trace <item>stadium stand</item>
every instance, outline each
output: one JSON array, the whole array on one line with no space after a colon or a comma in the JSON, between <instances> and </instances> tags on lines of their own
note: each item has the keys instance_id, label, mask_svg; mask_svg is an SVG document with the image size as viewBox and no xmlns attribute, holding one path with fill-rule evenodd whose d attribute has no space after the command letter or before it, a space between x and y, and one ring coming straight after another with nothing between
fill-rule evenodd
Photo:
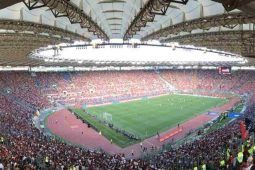
<instances>
[{"instance_id":1,"label":"stadium stand","mask_svg":"<svg viewBox=\"0 0 255 170\"><path fill-rule=\"evenodd\" d=\"M66 73L39 73L33 76L28 73L0 73L0 80L1 91L0 100L0 161L6 169L122 169L221 169L234 168L238 169L255 167L253 156L255 147L254 133L251 129L246 139L242 139L243 136L240 129L240 123L246 119L254 117L255 88L255 76L254 72L244 71L235 72L231 75L223 76L214 71L206 71L202 70L190 71L177 70L175 71L164 71L160 73L163 78L179 90L184 91L196 91L200 90L209 91L224 91L250 95L250 99L244 117L237 119L221 129L214 131L191 143L184 144L175 149L165 150L161 153L152 156L150 160L141 159L127 159L123 154L109 155L101 151L93 151L63 143L56 139L46 136L36 128L34 126L32 120L36 109L42 109L51 106L56 102L67 104L85 103L94 104L108 102L115 100L124 100L143 96L156 95L169 92L164 82L160 79L157 73L150 71L110 72Z\"/></svg>"},{"instance_id":2,"label":"stadium stand","mask_svg":"<svg viewBox=\"0 0 255 170\"><path fill-rule=\"evenodd\" d=\"M165 85L159 80L157 75L153 72L145 72L141 74L141 72L133 71L128 72L98 72L78 73L70 74L69 80L66 80L63 76L63 74L51 74L50 76L47 74L37 74L37 80L41 83L42 92L47 95L47 97L58 103L71 105L74 104L98 104L112 101L125 100L145 96L153 96L165 93L167 92ZM46 79L51 81L45 81Z\"/></svg>"}]
</instances>

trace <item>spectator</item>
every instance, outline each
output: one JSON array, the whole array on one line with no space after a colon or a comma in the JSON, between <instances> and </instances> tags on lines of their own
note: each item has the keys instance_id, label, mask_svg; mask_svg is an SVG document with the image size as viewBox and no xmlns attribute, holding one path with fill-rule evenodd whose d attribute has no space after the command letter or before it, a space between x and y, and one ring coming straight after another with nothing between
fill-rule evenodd
<instances>
[{"instance_id":1,"label":"spectator","mask_svg":"<svg viewBox=\"0 0 255 170\"><path fill-rule=\"evenodd\" d=\"M93 151L63 143L56 139L46 136L33 125L32 120L36 110L40 110L52 106L57 103L62 102L63 104L84 102L93 104L116 100L124 100L142 96L163 94L169 91L168 87L157 74L153 72L137 71L123 72L100 72L78 73L71 73L68 79L64 78L62 73L39 73L34 77L27 73L0 73L0 86L1 90L0 101L0 159L0 169L42 169L46 167L50 169L65 169L77 167L91 169L166 169L170 167L174 169L192 169L195 167L202 168L203 164L209 169L218 169L222 166L225 167L254 169L254 152L251 151L251 146L254 146L254 140L248 141L242 141L239 125L239 121L244 120L243 116L222 128L205 135L191 143L184 144L175 149L173 148L151 156L149 160L139 159L128 159L122 154L109 155L103 152ZM214 71L188 71L177 70L173 71L164 71L160 73L163 78L176 88L180 90L195 91L200 94L211 94L221 96L215 92L232 92L249 96L245 116L254 119L255 87L255 76L254 72L242 71L234 73L228 77L219 75ZM238 153L243 154L243 160L238 163ZM147 148L141 146L146 154Z\"/></svg>"}]
</instances>

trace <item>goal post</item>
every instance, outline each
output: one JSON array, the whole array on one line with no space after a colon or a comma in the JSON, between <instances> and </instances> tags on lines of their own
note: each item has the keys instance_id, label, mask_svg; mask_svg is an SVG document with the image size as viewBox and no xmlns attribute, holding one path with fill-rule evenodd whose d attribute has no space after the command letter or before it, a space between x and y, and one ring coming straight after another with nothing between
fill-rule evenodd
<instances>
[{"instance_id":1,"label":"goal post","mask_svg":"<svg viewBox=\"0 0 255 170\"><path fill-rule=\"evenodd\" d=\"M103 112L101 115L101 119L108 122L112 122L112 114L111 114L107 112Z\"/></svg>"}]
</instances>

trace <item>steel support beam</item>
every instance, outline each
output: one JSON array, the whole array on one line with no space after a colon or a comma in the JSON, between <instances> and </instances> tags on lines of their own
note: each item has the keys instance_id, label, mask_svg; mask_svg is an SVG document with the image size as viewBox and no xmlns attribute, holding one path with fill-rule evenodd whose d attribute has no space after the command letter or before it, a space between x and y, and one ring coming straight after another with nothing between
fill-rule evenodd
<instances>
[{"instance_id":1,"label":"steel support beam","mask_svg":"<svg viewBox=\"0 0 255 170\"><path fill-rule=\"evenodd\" d=\"M181 32L190 32L193 30L198 29L207 30L213 27L217 27L221 26L223 27L232 29L233 28L239 24L242 24L255 23L255 16L252 16L246 15L242 13L233 13L231 14L226 14L208 17L202 18L197 19L180 23L175 25L172 25L157 31L142 38L141 40L143 41L147 41L153 39L157 39L171 35L176 35Z\"/></svg>"},{"instance_id":2,"label":"steel support beam","mask_svg":"<svg viewBox=\"0 0 255 170\"><path fill-rule=\"evenodd\" d=\"M55 44L66 43L70 42L70 41L56 37L51 37L43 35L37 35L33 34L23 33L15 32L17 33L1 33L0 36L0 59L1 59L7 62L4 63L8 63L8 61L12 61L12 59L15 63L19 63L20 60L24 63L25 63L31 60L26 56L30 53L30 52L41 47L45 47L51 44Z\"/></svg>"},{"instance_id":3,"label":"steel support beam","mask_svg":"<svg viewBox=\"0 0 255 170\"><path fill-rule=\"evenodd\" d=\"M0 28L3 29L8 30L12 30L16 32L22 32L26 31L33 32L37 35L40 34L45 33L49 34L50 37L57 36L55 35L59 36L64 39L70 39L70 43L72 43L74 40L91 41L90 39L76 33L71 32L63 29L52 26L46 25L30 22L25 21L7 20L0 20Z\"/></svg>"},{"instance_id":4,"label":"steel support beam","mask_svg":"<svg viewBox=\"0 0 255 170\"><path fill-rule=\"evenodd\" d=\"M190 34L186 35L172 37L161 41L165 43L170 42L177 42L183 45L193 45L202 47L206 47L210 49L214 49L231 52L239 54L241 54L244 56L255 57L255 33L252 29L251 31L231 31L211 32L194 34Z\"/></svg>"},{"instance_id":5,"label":"steel support beam","mask_svg":"<svg viewBox=\"0 0 255 170\"><path fill-rule=\"evenodd\" d=\"M130 38L134 35L139 31L140 31L142 27L145 27L148 22L153 22L156 15L165 15L170 3L178 3L185 4L189 1L187 0L149 0L147 4L142 8L131 23L126 32L124 36L124 40L126 40Z\"/></svg>"},{"instance_id":6,"label":"steel support beam","mask_svg":"<svg viewBox=\"0 0 255 170\"><path fill-rule=\"evenodd\" d=\"M10 6L20 2L22 2L22 0L4 0L0 1L0 9L3 9Z\"/></svg>"},{"instance_id":7,"label":"steel support beam","mask_svg":"<svg viewBox=\"0 0 255 170\"><path fill-rule=\"evenodd\" d=\"M216 2L222 3L222 4L227 11L232 11L230 10L238 9L242 10L243 8L247 8L253 0L212 0ZM253 14L255 14L255 11L247 11L243 10L243 12Z\"/></svg>"},{"instance_id":8,"label":"steel support beam","mask_svg":"<svg viewBox=\"0 0 255 170\"><path fill-rule=\"evenodd\" d=\"M79 23L82 28L86 28L95 35L96 35L100 38L106 40L110 39L109 38L105 32L98 26L96 22L93 21L91 17L87 15L81 10L70 3L69 0L23 0L24 3L27 7L30 10L38 8L47 7L50 9L55 17L67 17L70 21L72 24L77 23Z\"/></svg>"}]
</instances>

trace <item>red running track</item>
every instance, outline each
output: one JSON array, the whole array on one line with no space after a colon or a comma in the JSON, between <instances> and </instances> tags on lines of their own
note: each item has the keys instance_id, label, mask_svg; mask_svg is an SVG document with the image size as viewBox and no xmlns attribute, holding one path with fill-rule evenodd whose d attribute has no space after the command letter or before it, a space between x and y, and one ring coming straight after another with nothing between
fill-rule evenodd
<instances>
[{"instance_id":1,"label":"red running track","mask_svg":"<svg viewBox=\"0 0 255 170\"><path fill-rule=\"evenodd\" d=\"M139 143L133 145L125 148L121 148L117 145L113 144L107 139L91 128L88 128L87 125L80 120L75 117L72 113L65 109L58 111L53 114L49 116L46 122L46 126L50 129L52 133L59 136L72 143L81 145L89 149L96 149L101 148L106 152L110 154L114 154L123 153L128 157L137 157L141 155L142 151ZM148 148L149 151L152 145L153 146L158 148L167 143L171 141L183 138L187 133L203 125L207 122L215 118L217 116L211 116L206 113L197 116L187 121L180 125L183 129L182 131L174 136L163 142L159 142L158 136L154 136L145 140L142 142L143 146ZM234 98L227 104L223 106L213 109L213 111L220 111L222 112L233 107L234 104L240 100L238 98ZM162 136L174 132L179 127L176 127L160 134ZM134 154L134 156L131 156L132 151Z\"/></svg>"}]
</instances>

